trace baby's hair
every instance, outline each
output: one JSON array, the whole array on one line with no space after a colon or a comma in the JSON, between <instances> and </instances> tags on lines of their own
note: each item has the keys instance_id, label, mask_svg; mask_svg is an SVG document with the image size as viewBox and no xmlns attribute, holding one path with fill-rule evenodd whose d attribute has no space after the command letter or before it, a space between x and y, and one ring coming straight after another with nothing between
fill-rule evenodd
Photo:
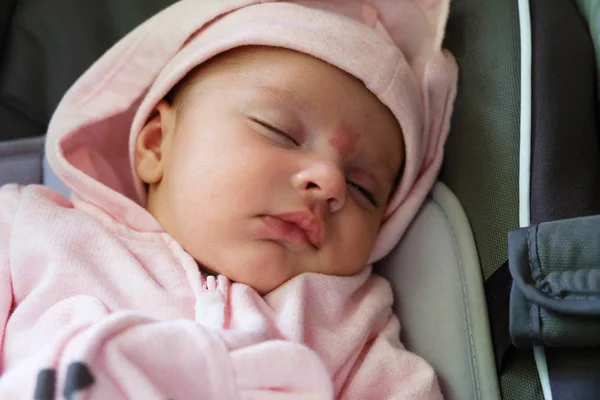
<instances>
[{"instance_id":1,"label":"baby's hair","mask_svg":"<svg viewBox=\"0 0 600 400\"><path fill-rule=\"evenodd\" d=\"M165 95L164 100L171 105L177 109L179 109L184 101L184 99L188 93L186 89L192 85L195 80L194 78L198 75L203 66L202 64L197 66L187 73L182 80L181 80Z\"/></svg>"},{"instance_id":2,"label":"baby's hair","mask_svg":"<svg viewBox=\"0 0 600 400\"><path fill-rule=\"evenodd\" d=\"M183 79L181 80L165 95L164 100L171 105L177 110L181 108L188 93L187 89L191 86L200 70L202 69L203 65L197 66L185 75Z\"/></svg>"}]
</instances>

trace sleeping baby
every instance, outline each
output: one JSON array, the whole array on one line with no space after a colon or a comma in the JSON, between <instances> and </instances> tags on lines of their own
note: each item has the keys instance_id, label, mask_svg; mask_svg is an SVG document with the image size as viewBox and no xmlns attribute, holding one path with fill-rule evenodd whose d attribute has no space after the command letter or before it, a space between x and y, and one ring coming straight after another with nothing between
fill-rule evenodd
<instances>
[{"instance_id":1,"label":"sleeping baby","mask_svg":"<svg viewBox=\"0 0 600 400\"><path fill-rule=\"evenodd\" d=\"M50 123L45 152L54 171L72 191L69 199L46 187L5 185L0 190L0 399L438 399L442 397L433 369L421 358L404 349L400 341L400 325L393 313L391 286L370 268L396 245L432 187L440 167L456 88L457 68L452 56L441 49L449 0L316 0L294 1L227 0L181 0L144 23L111 48L66 93Z\"/></svg>"}]
</instances>

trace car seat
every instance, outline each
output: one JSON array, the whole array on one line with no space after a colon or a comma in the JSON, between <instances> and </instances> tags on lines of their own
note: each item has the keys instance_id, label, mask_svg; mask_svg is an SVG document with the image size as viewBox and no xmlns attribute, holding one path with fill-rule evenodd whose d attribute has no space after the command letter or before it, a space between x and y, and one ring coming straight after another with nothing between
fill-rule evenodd
<instances>
[{"instance_id":1,"label":"car seat","mask_svg":"<svg viewBox=\"0 0 600 400\"><path fill-rule=\"evenodd\" d=\"M600 0L453 0L445 43L460 64L459 87L441 178L401 242L389 256L376 265L376 271L390 280L396 297L395 310L402 323L402 339L407 348L425 357L435 367L447 400L491 399L583 399L600 392L600 358L594 348L579 349L546 348L546 330L535 340L525 336L510 312L537 304L526 295L531 270L508 260L520 251L530 232L563 240L548 240L545 249L570 248L574 230L584 239L574 244L581 255L595 246L591 239L600 235L593 222L585 229L573 218L600 214L600 147L597 121L598 103L593 39L600 36ZM44 131L58 101L75 79L109 47L139 23L176 0L5 0L0 9L0 183L43 183L67 194L66 189L47 167L43 154ZM594 254L586 258L567 258L585 264L580 268L593 271ZM513 283L510 272L514 269L523 272ZM537 322L546 309L538 307ZM561 227L542 225L555 220ZM515 348L512 335L522 339ZM518 299L512 302L511 291Z\"/></svg>"}]
</instances>

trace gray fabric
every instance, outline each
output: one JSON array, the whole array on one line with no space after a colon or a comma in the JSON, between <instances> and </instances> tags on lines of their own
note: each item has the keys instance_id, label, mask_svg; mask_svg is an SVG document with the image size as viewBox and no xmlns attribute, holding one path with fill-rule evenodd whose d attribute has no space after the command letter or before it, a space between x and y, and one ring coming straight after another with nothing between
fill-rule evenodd
<instances>
[{"instance_id":1,"label":"gray fabric","mask_svg":"<svg viewBox=\"0 0 600 400\"><path fill-rule=\"evenodd\" d=\"M600 213L600 148L597 118L597 100L594 83L596 77L594 48L585 20L577 11L576 7L571 0L529 0L532 28L532 131L530 203L530 223L535 224L544 222ZM600 372L600 348L595 348L580 352L566 352L554 347L545 347L545 360L539 360L540 374L547 378L545 384L549 385L555 400L596 398L600 390L600 380L594 384L589 375L590 367ZM544 314L548 311L537 298L530 308L533 331L538 333L540 342L556 345L548 336L555 337ZM571 308L571 299L559 303ZM532 271L542 271L536 267ZM534 300L528 293L527 298Z\"/></svg>"},{"instance_id":2,"label":"gray fabric","mask_svg":"<svg viewBox=\"0 0 600 400\"><path fill-rule=\"evenodd\" d=\"M14 121L15 127L0 125L0 140L4 140L34 136L46 130L47 124L60 99L77 78L104 52L128 32L149 17L176 0L19 0L14 8L0 56L0 116L7 113Z\"/></svg>"},{"instance_id":3,"label":"gray fabric","mask_svg":"<svg viewBox=\"0 0 600 400\"><path fill-rule=\"evenodd\" d=\"M395 311L402 323L402 339L407 348L419 354L432 364L438 374L446 400L469 400L473 399L490 400L499 399L500 395L488 322L482 278L476 250L468 221L458 201L445 185L438 183L433 192L433 198L428 200L400 243L393 252L376 266L376 272L386 277L392 285L395 295Z\"/></svg>"},{"instance_id":4,"label":"gray fabric","mask_svg":"<svg viewBox=\"0 0 600 400\"><path fill-rule=\"evenodd\" d=\"M43 138L34 138L30 139L16 141L0 142L0 185L11 183L25 184L36 183L42 183L42 159L44 142Z\"/></svg>"},{"instance_id":5,"label":"gray fabric","mask_svg":"<svg viewBox=\"0 0 600 400\"><path fill-rule=\"evenodd\" d=\"M596 58L596 65L598 78L597 81L598 87L597 94L600 101L600 0L572 0L576 5L588 24L591 36L594 43Z\"/></svg>"},{"instance_id":6,"label":"gray fabric","mask_svg":"<svg viewBox=\"0 0 600 400\"><path fill-rule=\"evenodd\" d=\"M506 234L518 226L518 159L519 155L520 75L519 26L517 0L452 0L445 44L456 57L460 68L459 77L459 86L441 178L457 196L463 206L471 224L479 253L485 280L507 260Z\"/></svg>"},{"instance_id":7,"label":"gray fabric","mask_svg":"<svg viewBox=\"0 0 600 400\"><path fill-rule=\"evenodd\" d=\"M483 275L486 280L505 262L508 256L507 233L518 227L518 186L520 102L520 38L518 4L517 0L452 0L445 44L453 53L459 64L459 87L452 120L451 131L446 147L445 161L440 177L458 197L470 221L478 251ZM499 371L503 399L513 400L543 400L542 392L532 352L513 349L503 370Z\"/></svg>"},{"instance_id":8,"label":"gray fabric","mask_svg":"<svg viewBox=\"0 0 600 400\"><path fill-rule=\"evenodd\" d=\"M540 307L531 301L513 284L510 296L510 305L509 332L512 342L516 347L525 348L530 348L534 345L542 345L540 321Z\"/></svg>"},{"instance_id":9,"label":"gray fabric","mask_svg":"<svg viewBox=\"0 0 600 400\"><path fill-rule=\"evenodd\" d=\"M0 142L0 186L9 183L17 183L22 185L33 184L42 184L51 188L62 194L66 197L70 197L70 191L51 169L44 154L45 135L32 138Z\"/></svg>"},{"instance_id":10,"label":"gray fabric","mask_svg":"<svg viewBox=\"0 0 600 400\"><path fill-rule=\"evenodd\" d=\"M515 345L523 347L542 344L547 346L586 347L600 345L600 215L545 223L528 228L521 228L509 234L509 264L514 279L511 295L510 314L510 333Z\"/></svg>"},{"instance_id":11,"label":"gray fabric","mask_svg":"<svg viewBox=\"0 0 600 400\"><path fill-rule=\"evenodd\" d=\"M14 140L20 138L36 137L47 130L47 124L33 120L18 109L14 108L12 105L4 104L0 94L0 142L10 140Z\"/></svg>"},{"instance_id":12,"label":"gray fabric","mask_svg":"<svg viewBox=\"0 0 600 400\"><path fill-rule=\"evenodd\" d=\"M60 193L65 197L69 198L71 192L69 188L62 182L50 167L45 156L43 159L43 184L51 188Z\"/></svg>"},{"instance_id":13,"label":"gray fabric","mask_svg":"<svg viewBox=\"0 0 600 400\"><path fill-rule=\"evenodd\" d=\"M596 318L575 317L571 316L554 313L544 309L540 308L539 312L540 324L543 327L542 332L542 341L545 346L550 347L573 347L580 348L600 346L600 319Z\"/></svg>"},{"instance_id":14,"label":"gray fabric","mask_svg":"<svg viewBox=\"0 0 600 400\"><path fill-rule=\"evenodd\" d=\"M530 177L530 224L600 214L600 141L595 88L596 71L594 67L595 59L593 45L584 19L570 0L529 0L532 23L533 51L532 74L532 112L531 131L532 139Z\"/></svg>"},{"instance_id":15,"label":"gray fabric","mask_svg":"<svg viewBox=\"0 0 600 400\"><path fill-rule=\"evenodd\" d=\"M577 400L598 399L600 391L600 370L598 367L598 361L600 358L600 348L547 348L546 351L553 400Z\"/></svg>"},{"instance_id":16,"label":"gray fabric","mask_svg":"<svg viewBox=\"0 0 600 400\"><path fill-rule=\"evenodd\" d=\"M540 224L538 228L537 241L538 254L540 263L546 274L552 275L554 273L565 272L569 273L579 269L586 269L592 266L600 266L600 216L591 216L551 222ZM570 290L584 290L586 288L579 286L585 282L574 281L567 284ZM593 291L600 290L600 282L596 282ZM600 270L595 270L597 274Z\"/></svg>"},{"instance_id":17,"label":"gray fabric","mask_svg":"<svg viewBox=\"0 0 600 400\"><path fill-rule=\"evenodd\" d=\"M4 36L8 26L12 12L16 2L16 0L3 0L0 4L0 48L4 40Z\"/></svg>"},{"instance_id":18,"label":"gray fabric","mask_svg":"<svg viewBox=\"0 0 600 400\"><path fill-rule=\"evenodd\" d=\"M543 400L544 398L535 363L532 348L519 349L513 349L511 362L500 376L500 380L502 391L502 400L531 400L536 399Z\"/></svg>"}]
</instances>

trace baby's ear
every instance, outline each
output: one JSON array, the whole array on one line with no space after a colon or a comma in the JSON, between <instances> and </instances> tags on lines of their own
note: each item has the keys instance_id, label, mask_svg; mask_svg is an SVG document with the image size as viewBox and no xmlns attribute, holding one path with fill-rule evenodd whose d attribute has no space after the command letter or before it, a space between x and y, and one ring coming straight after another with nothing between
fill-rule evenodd
<instances>
[{"instance_id":1,"label":"baby's ear","mask_svg":"<svg viewBox=\"0 0 600 400\"><path fill-rule=\"evenodd\" d=\"M174 112L171 105L163 100L156 106L151 115L141 130L136 140L135 149L135 169L140 179L147 184L155 184L160 182L163 178L165 155L169 148L168 143L170 132L170 122Z\"/></svg>"}]
</instances>

